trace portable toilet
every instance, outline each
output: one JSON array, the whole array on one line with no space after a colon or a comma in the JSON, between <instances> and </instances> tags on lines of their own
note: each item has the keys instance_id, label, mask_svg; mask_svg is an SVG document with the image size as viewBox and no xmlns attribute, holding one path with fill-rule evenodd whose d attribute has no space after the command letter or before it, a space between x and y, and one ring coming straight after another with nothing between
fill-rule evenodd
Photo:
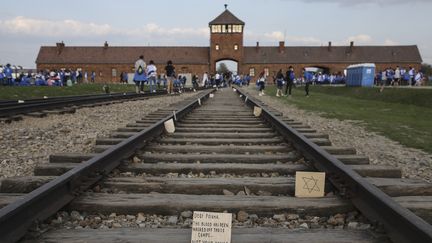
<instances>
[{"instance_id":1,"label":"portable toilet","mask_svg":"<svg viewBox=\"0 0 432 243\"><path fill-rule=\"evenodd\" d=\"M375 64L371 63L364 63L362 64L357 64L348 66L347 68L346 85L349 86L358 86L369 87L373 87L374 83L375 73Z\"/></svg>"}]
</instances>

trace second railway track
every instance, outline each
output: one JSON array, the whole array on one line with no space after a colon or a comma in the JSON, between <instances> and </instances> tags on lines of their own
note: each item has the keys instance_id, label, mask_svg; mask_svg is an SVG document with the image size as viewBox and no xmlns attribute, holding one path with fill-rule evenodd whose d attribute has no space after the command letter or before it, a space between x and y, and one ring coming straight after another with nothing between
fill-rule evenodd
<instances>
[{"instance_id":1,"label":"second railway track","mask_svg":"<svg viewBox=\"0 0 432 243\"><path fill-rule=\"evenodd\" d=\"M27 193L42 183L50 182L32 192L18 204L12 203L0 210L0 225L7 226L7 220L23 220L33 210L41 210L40 214L30 216L31 221L46 218L71 201L52 221L56 221L57 226L35 240L43 242L115 242L119 241L138 242L190 242L191 212L196 211L228 212L234 214L232 242L384 242L390 240L397 242L407 242L431 239L431 226L404 208L395 205L385 197L383 201L390 204L388 208L373 196L382 196L373 190L369 205L358 196L367 197L368 186L374 184L394 197L403 205L431 222L430 185L413 182L411 186L394 178L400 176L400 171L369 166L367 158L356 155L354 149L332 147L328 137L290 119L284 119L286 123L279 123L283 118L270 113L264 108L263 115L259 118L254 117L248 105L259 105L257 101L246 100L230 90L226 89L216 93L215 98L206 100L208 93L199 97L204 104L200 108L196 101L189 101L189 107L177 111L176 133L169 135L163 133L162 123L173 113L170 109L162 110L113 133L111 138L98 140L94 151L101 154L78 155L74 154L53 155L48 165L41 166L35 170L36 177L10 179L2 182L2 192ZM294 175L296 171L315 170L315 168L328 172L329 178L326 196L322 198L294 198ZM15 240L30 226L28 221L14 234L8 233L1 236L8 240ZM347 174L337 174L333 166L348 174L358 173L368 178L369 184L363 185L364 181L358 176L349 179ZM384 235L370 230L378 225L376 220L381 221L389 235ZM58 190L58 201L45 208L41 198L54 200ZM10 194L2 196L3 202L24 196L20 194ZM59 221L74 217L75 225ZM402 221L394 223L394 229L387 221L394 218ZM356 214L358 209L373 221L366 220L365 216ZM157 214L168 219L160 223ZM340 161L332 165L324 159ZM368 227L354 227L350 222ZM409 197L422 194L423 201L419 198ZM396 227L411 227L402 231ZM31 202L37 206L28 208ZM396 215L385 216L382 212ZM52 189L56 182L61 184Z\"/></svg>"}]
</instances>

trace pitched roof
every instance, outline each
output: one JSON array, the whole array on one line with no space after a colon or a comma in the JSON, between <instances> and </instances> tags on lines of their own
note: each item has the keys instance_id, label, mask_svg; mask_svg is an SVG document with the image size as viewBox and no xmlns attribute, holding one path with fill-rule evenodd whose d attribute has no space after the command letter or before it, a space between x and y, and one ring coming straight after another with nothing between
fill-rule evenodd
<instances>
[{"instance_id":1,"label":"pitched roof","mask_svg":"<svg viewBox=\"0 0 432 243\"><path fill-rule=\"evenodd\" d=\"M245 25L245 23L239 19L228 10L225 10L225 11L209 23L209 25L226 24L234 24Z\"/></svg>"},{"instance_id":2,"label":"pitched roof","mask_svg":"<svg viewBox=\"0 0 432 243\"><path fill-rule=\"evenodd\" d=\"M209 64L209 47L110 47L77 47L79 46L63 47L60 53L58 47L42 46L36 59L36 63L53 64L130 64L135 62L141 54L146 61L152 60L157 64L163 64L170 60L172 60L174 64Z\"/></svg>"},{"instance_id":3,"label":"pitched roof","mask_svg":"<svg viewBox=\"0 0 432 243\"><path fill-rule=\"evenodd\" d=\"M249 64L281 64L285 63L289 64L304 63L318 63L370 63L419 63L423 62L416 44L412 46L354 46L351 52L349 46L333 46L329 51L329 47L309 47L305 46L293 47L285 47L282 53L279 52L279 47L258 47L244 47L244 63Z\"/></svg>"}]
</instances>

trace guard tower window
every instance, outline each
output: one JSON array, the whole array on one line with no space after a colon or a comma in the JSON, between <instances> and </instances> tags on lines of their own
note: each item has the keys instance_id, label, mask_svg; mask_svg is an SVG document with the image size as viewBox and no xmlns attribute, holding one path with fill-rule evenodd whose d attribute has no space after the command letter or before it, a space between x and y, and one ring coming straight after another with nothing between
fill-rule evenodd
<instances>
[{"instance_id":1,"label":"guard tower window","mask_svg":"<svg viewBox=\"0 0 432 243\"><path fill-rule=\"evenodd\" d=\"M211 29L212 31L212 33L221 33L222 27L221 25L212 25Z\"/></svg>"},{"instance_id":2,"label":"guard tower window","mask_svg":"<svg viewBox=\"0 0 432 243\"><path fill-rule=\"evenodd\" d=\"M242 31L242 25L233 25L233 33L241 33Z\"/></svg>"}]
</instances>

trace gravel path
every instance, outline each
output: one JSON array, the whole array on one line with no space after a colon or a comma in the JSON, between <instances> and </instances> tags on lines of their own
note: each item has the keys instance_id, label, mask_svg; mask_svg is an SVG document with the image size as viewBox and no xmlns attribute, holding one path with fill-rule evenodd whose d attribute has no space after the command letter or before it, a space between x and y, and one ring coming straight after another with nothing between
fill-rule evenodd
<instances>
[{"instance_id":1,"label":"gravel path","mask_svg":"<svg viewBox=\"0 0 432 243\"><path fill-rule=\"evenodd\" d=\"M180 96L167 96L138 101L133 101L98 107L77 109L76 114L50 115L44 118L36 118L26 117L22 121L14 122L10 124L0 123L0 179L15 176L25 176L32 175L34 167L39 164L48 162L48 155L61 152L90 152L97 137L106 137L110 132L152 112L158 109L180 101L188 97L195 95L195 93L187 93Z\"/></svg>"},{"instance_id":2,"label":"gravel path","mask_svg":"<svg viewBox=\"0 0 432 243\"><path fill-rule=\"evenodd\" d=\"M369 157L372 164L389 165L402 169L404 178L420 178L432 183L432 155L418 149L409 148L376 133L368 131L358 122L349 120L343 121L321 117L319 114L298 109L293 105L287 105L278 101L278 99L288 99L285 97L277 98L269 95L262 96L258 96L258 92L252 86L245 88L252 96L262 101L268 105L282 112L286 116L309 125L316 130L330 135L330 139L335 146L350 146L356 148L359 154L365 155Z\"/></svg>"}]
</instances>

